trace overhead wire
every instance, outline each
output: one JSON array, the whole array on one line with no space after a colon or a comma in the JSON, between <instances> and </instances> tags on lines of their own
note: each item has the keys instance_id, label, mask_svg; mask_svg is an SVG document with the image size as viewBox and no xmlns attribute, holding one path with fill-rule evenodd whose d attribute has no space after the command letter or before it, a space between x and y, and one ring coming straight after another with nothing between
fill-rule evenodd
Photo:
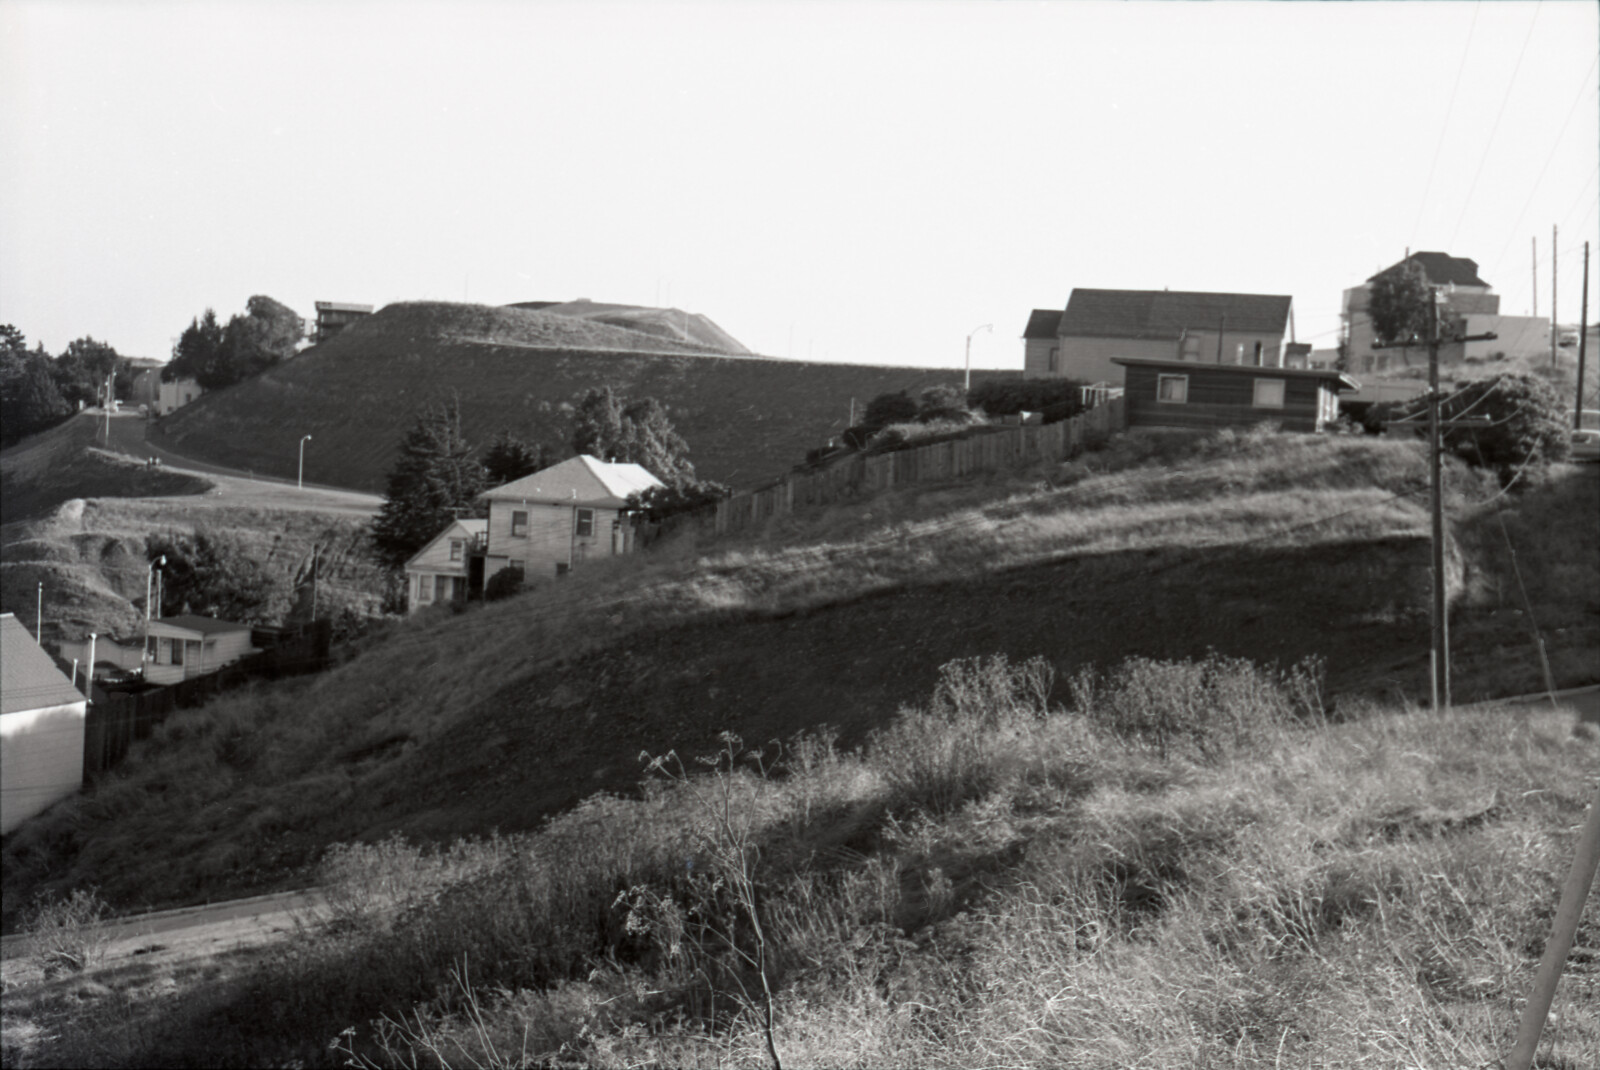
<instances>
[{"instance_id":1,"label":"overhead wire","mask_svg":"<svg viewBox=\"0 0 1600 1070\"><path fill-rule=\"evenodd\" d=\"M1440 133L1420 202L1410 241L1407 246L1414 247L1431 188L1438 161L1448 130L1449 121L1451 117L1475 30L1481 5L1481 0L1474 3L1473 14L1443 121L1441 123Z\"/></svg>"}]
</instances>

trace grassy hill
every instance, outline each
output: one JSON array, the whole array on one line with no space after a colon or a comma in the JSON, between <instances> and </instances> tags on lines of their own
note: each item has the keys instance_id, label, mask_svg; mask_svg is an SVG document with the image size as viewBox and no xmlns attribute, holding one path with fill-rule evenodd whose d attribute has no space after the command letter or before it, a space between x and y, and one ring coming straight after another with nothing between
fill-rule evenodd
<instances>
[{"instance_id":1,"label":"grassy hill","mask_svg":"<svg viewBox=\"0 0 1600 1070\"><path fill-rule=\"evenodd\" d=\"M469 439L486 445L502 427L524 437L560 445L566 433L565 405L588 388L609 385L628 396L653 396L666 403L702 477L744 486L782 473L847 425L852 398L860 408L879 393L961 381L958 370L831 364L709 354L704 349L577 317L528 310L412 302L387 307L329 340L245 383L204 397L163 420L151 439L206 461L293 478L300 435L314 435L305 456L306 480L379 492L413 410L430 401L458 396ZM1014 374L987 372L974 378Z\"/></svg>"},{"instance_id":2,"label":"grassy hill","mask_svg":"<svg viewBox=\"0 0 1600 1070\"><path fill-rule=\"evenodd\" d=\"M1415 444L1370 439L1226 433L1151 444L1126 439L1072 464L957 485L903 489L851 506L793 516L737 540L675 543L587 568L503 603L407 619L319 678L273 683L173 717L92 792L52 809L3 844L7 917L34 892L95 883L117 907L190 902L318 879L344 889L338 927L311 932L260 968L65 1030L58 1062L105 1044L117 1063L328 1062L335 1033L379 1064L407 1062L433 1038L458 1065L527 1034L540 1060L601 1065L759 1062L758 982L728 943L751 952L739 881L760 887L786 1061L806 1065L1437 1065L1495 1050L1523 992L1598 751L1566 718L1493 710L1436 719L1404 712L1427 667L1425 466ZM1449 468L1459 698L1528 690L1540 673L1513 576L1529 588L1560 687L1595 680L1600 609L1600 472L1564 465L1504 496L1473 472ZM639 787L642 754L678 753L690 773L733 732L767 757L731 779ZM385 1043L369 1023L383 1013L408 1019ZM1568 1013L1596 993L1592 976L1563 996ZM1569 1043L1594 1043L1592 1024L1563 1027ZM450 978L465 956L473 1001ZM502 834L430 854L425 844ZM1600 942L1599 910L1581 940Z\"/></svg>"},{"instance_id":3,"label":"grassy hill","mask_svg":"<svg viewBox=\"0 0 1600 1070\"><path fill-rule=\"evenodd\" d=\"M566 302L515 304L507 307L534 309L546 313L591 320L732 355L752 355L750 350L705 316L674 309L598 303L585 299Z\"/></svg>"}]
</instances>

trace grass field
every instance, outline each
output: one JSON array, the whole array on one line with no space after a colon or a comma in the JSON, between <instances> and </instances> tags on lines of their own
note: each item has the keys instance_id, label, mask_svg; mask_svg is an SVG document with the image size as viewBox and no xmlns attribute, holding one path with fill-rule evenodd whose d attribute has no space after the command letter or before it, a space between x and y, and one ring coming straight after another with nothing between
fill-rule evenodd
<instances>
[{"instance_id":1,"label":"grass field","mask_svg":"<svg viewBox=\"0 0 1600 1070\"><path fill-rule=\"evenodd\" d=\"M643 351L604 347L610 337L575 335L575 327L651 337L568 317L480 306L415 303L388 307L331 340L247 382L198 400L161 421L157 442L200 459L265 474L294 478L299 436L313 434L305 459L306 480L379 492L416 407L458 395L468 439L485 446L501 429L558 446L567 438L565 405L587 389L607 384L629 397L652 396L667 404L701 477L744 486L782 473L847 426L852 398L858 411L878 393L960 382L960 370L833 364L715 355L696 350L662 351L666 343L657 338ZM977 379L1013 373L984 372Z\"/></svg>"}]
</instances>

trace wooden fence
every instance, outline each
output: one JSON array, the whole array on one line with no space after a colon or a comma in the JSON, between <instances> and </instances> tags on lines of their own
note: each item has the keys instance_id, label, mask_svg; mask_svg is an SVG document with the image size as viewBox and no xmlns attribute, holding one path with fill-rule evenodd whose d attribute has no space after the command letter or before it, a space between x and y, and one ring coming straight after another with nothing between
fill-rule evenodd
<instances>
[{"instance_id":1,"label":"wooden fence","mask_svg":"<svg viewBox=\"0 0 1600 1070\"><path fill-rule=\"evenodd\" d=\"M1123 428L1124 399L1114 398L1073 418L1046 425L1009 426L985 429L968 436L910 449L872 455L856 454L820 470L794 472L767 486L733 495L716 504L715 531L718 535L739 531L776 516L865 496L894 487L917 483L947 481L975 474L1022 467L1039 461L1064 461L1090 434L1107 434Z\"/></svg>"},{"instance_id":2,"label":"wooden fence","mask_svg":"<svg viewBox=\"0 0 1600 1070\"><path fill-rule=\"evenodd\" d=\"M83 763L85 782L113 767L122 760L134 740L147 738L156 726L162 723L173 709L198 705L219 692L238 686L253 677L276 677L320 671L330 664L332 622L321 620L294 633L285 633L275 646L235 662L215 672L185 680L173 685L140 691L107 691L96 686L92 690L86 718Z\"/></svg>"}]
</instances>

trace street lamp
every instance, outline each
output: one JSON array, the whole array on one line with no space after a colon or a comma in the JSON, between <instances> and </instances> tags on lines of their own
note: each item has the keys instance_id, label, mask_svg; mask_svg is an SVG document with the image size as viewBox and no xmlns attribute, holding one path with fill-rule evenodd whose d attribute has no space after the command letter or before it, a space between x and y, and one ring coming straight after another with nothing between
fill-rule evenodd
<instances>
[{"instance_id":1,"label":"street lamp","mask_svg":"<svg viewBox=\"0 0 1600 1070\"><path fill-rule=\"evenodd\" d=\"M161 554L158 559L150 561L147 570L146 607L146 613L144 633L142 637L143 650L141 652L141 679L145 676L146 664L149 658L149 646L148 623L151 618L152 610L152 582L156 575L156 570L165 566L167 558ZM92 680L93 664L91 659L90 673Z\"/></svg>"},{"instance_id":2,"label":"street lamp","mask_svg":"<svg viewBox=\"0 0 1600 1070\"><path fill-rule=\"evenodd\" d=\"M992 324L985 324L971 330L966 337L966 346L964 390L970 394L970 349L973 336L981 331L992 330Z\"/></svg>"},{"instance_id":3,"label":"street lamp","mask_svg":"<svg viewBox=\"0 0 1600 1070\"><path fill-rule=\"evenodd\" d=\"M312 435L307 434L302 436L299 442L299 463L297 479L297 488L303 489L303 478L304 446L306 442L312 439Z\"/></svg>"}]
</instances>

